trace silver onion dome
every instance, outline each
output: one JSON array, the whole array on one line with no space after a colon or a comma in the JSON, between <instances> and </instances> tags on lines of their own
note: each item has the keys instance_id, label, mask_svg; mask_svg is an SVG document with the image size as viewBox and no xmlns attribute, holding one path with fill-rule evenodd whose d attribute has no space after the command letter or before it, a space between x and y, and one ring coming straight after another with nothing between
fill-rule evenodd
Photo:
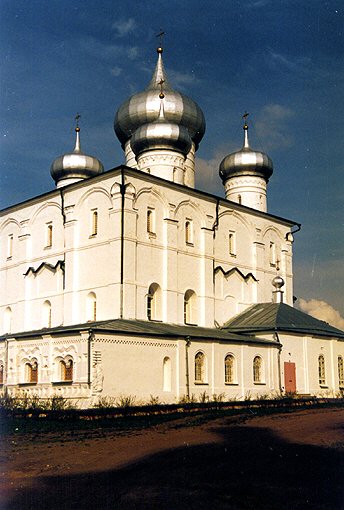
<instances>
[{"instance_id":1,"label":"silver onion dome","mask_svg":"<svg viewBox=\"0 0 344 510\"><path fill-rule=\"evenodd\" d=\"M159 93L162 82L164 87L165 102L164 107L164 113L166 121L175 124L179 124L188 129L191 138L197 149L199 143L203 137L205 130L205 121L203 113L199 106L191 99L185 95L175 91L171 87L168 82L162 59L162 54L163 50L160 46L157 50L158 54L158 61L151 81L145 91L135 94L126 100L119 108L115 116L114 127L116 134L123 147L129 139L140 126L154 122L158 119L160 108Z\"/></svg>"},{"instance_id":2,"label":"silver onion dome","mask_svg":"<svg viewBox=\"0 0 344 510\"><path fill-rule=\"evenodd\" d=\"M226 182L228 178L240 176L246 175L259 176L264 178L267 183L273 172L273 165L272 161L268 155L262 152L251 149L248 140L248 127L246 123L243 127L244 131L244 144L241 150L228 155L221 161L219 173L223 182Z\"/></svg>"},{"instance_id":3,"label":"silver onion dome","mask_svg":"<svg viewBox=\"0 0 344 510\"><path fill-rule=\"evenodd\" d=\"M131 148L136 156L145 151L160 149L171 149L179 152L186 156L191 149L192 143L189 133L186 127L167 121L164 114L164 94L160 93L160 100L161 103L159 117L155 122L148 123L141 126L135 131L130 141Z\"/></svg>"},{"instance_id":4,"label":"silver onion dome","mask_svg":"<svg viewBox=\"0 0 344 510\"><path fill-rule=\"evenodd\" d=\"M102 173L104 170L102 163L96 158L85 154L81 151L80 144L80 129L77 125L75 129L76 135L76 141L74 151L60 156L54 160L51 166L50 172L57 185L60 180L69 179L73 180L89 178Z\"/></svg>"}]
</instances>

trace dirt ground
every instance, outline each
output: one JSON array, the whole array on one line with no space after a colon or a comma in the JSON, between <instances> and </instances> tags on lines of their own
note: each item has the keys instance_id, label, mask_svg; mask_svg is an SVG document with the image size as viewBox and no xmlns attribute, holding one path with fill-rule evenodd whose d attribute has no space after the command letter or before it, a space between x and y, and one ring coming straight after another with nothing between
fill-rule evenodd
<instances>
[{"instance_id":1,"label":"dirt ground","mask_svg":"<svg viewBox=\"0 0 344 510\"><path fill-rule=\"evenodd\" d=\"M299 510L303 509L344 510L344 409L331 409L317 409L265 416L220 417L202 424L186 424L186 418L163 423L142 430L119 431L109 429L90 434L47 433L43 434L21 434L16 430L4 438L1 450L0 508L4 510L87 509L132 510L136 509L163 510L193 509L276 510Z\"/></svg>"}]
</instances>

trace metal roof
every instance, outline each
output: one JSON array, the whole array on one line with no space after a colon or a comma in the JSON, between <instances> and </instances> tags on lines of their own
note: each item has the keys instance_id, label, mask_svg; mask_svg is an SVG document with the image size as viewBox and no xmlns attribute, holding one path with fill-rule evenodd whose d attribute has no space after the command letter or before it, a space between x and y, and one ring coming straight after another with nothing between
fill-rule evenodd
<instances>
[{"instance_id":1,"label":"metal roof","mask_svg":"<svg viewBox=\"0 0 344 510\"><path fill-rule=\"evenodd\" d=\"M223 329L235 332L248 333L275 331L286 331L305 334L329 337L335 337L344 339L344 332L328 324L284 303L261 303L252 306L224 324Z\"/></svg>"},{"instance_id":2,"label":"metal roof","mask_svg":"<svg viewBox=\"0 0 344 510\"><path fill-rule=\"evenodd\" d=\"M203 327L172 324L154 321L116 319L112 320L93 322L89 322L82 324L70 326L62 326L54 328L46 328L39 330L9 334L0 337L1 339L10 338L26 338L38 337L44 335L51 335L72 334L81 331L89 330L96 332L108 334L112 333L163 337L179 339L189 337L194 339L209 340L214 340L235 343L275 344L279 343L274 340L262 339L218 328L207 328Z\"/></svg>"}]
</instances>

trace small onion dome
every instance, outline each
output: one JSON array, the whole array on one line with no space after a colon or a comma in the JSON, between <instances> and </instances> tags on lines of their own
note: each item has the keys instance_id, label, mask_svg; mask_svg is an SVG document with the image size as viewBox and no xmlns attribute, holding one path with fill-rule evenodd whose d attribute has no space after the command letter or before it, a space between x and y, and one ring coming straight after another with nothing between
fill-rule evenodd
<instances>
[{"instance_id":1,"label":"small onion dome","mask_svg":"<svg viewBox=\"0 0 344 510\"><path fill-rule=\"evenodd\" d=\"M182 125L180 125L167 121L164 114L164 99L161 99L160 112L158 120L143 125L138 128L133 135L130 141L131 147L136 156L145 151L161 149L168 149L181 152L185 157L191 149L192 143L188 130Z\"/></svg>"},{"instance_id":2,"label":"small onion dome","mask_svg":"<svg viewBox=\"0 0 344 510\"><path fill-rule=\"evenodd\" d=\"M168 83L162 59L163 48L158 48L158 61L151 81L145 91L135 94L128 99L121 105L116 114L114 124L114 129L119 140L123 146L139 127L154 122L158 119L160 110L159 93L163 83L163 90L165 98L165 120L174 124L179 124L188 129L191 138L197 149L199 143L203 137L205 130L205 121L203 113L199 106L191 99L185 95L174 91Z\"/></svg>"},{"instance_id":3,"label":"small onion dome","mask_svg":"<svg viewBox=\"0 0 344 510\"><path fill-rule=\"evenodd\" d=\"M225 183L229 177L245 176L249 175L263 177L267 183L273 172L273 163L269 156L262 152L252 150L249 145L248 138L248 127L245 122L244 128L244 144L241 150L230 154L223 159L221 163L219 172L220 176Z\"/></svg>"},{"instance_id":4,"label":"small onion dome","mask_svg":"<svg viewBox=\"0 0 344 510\"><path fill-rule=\"evenodd\" d=\"M281 289L285 284L285 282L283 278L281 276L277 275L277 276L273 278L272 283L273 286L276 290L277 291Z\"/></svg>"},{"instance_id":5,"label":"small onion dome","mask_svg":"<svg viewBox=\"0 0 344 510\"><path fill-rule=\"evenodd\" d=\"M80 148L80 127L75 127L76 135L76 141L74 151L63 155L55 159L51 166L50 173L57 184L60 180L69 179L83 179L95 176L103 172L104 169L102 163L96 158L83 153Z\"/></svg>"}]
</instances>

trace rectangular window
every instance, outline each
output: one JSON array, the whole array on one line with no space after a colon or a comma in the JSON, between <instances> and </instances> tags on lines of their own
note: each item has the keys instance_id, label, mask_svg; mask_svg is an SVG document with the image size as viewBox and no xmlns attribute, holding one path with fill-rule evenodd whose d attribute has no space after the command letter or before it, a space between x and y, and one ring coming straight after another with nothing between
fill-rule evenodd
<instances>
[{"instance_id":1,"label":"rectangular window","mask_svg":"<svg viewBox=\"0 0 344 510\"><path fill-rule=\"evenodd\" d=\"M98 232L98 212L96 209L91 211L91 237L97 236Z\"/></svg>"},{"instance_id":2,"label":"rectangular window","mask_svg":"<svg viewBox=\"0 0 344 510\"><path fill-rule=\"evenodd\" d=\"M152 234L156 233L155 232L155 213L154 209L150 208L148 208L147 211L146 221L146 225L147 233Z\"/></svg>"},{"instance_id":3,"label":"rectangular window","mask_svg":"<svg viewBox=\"0 0 344 510\"><path fill-rule=\"evenodd\" d=\"M344 357L340 356L338 358L338 373L339 383L339 387L342 388L344 387L344 367L343 358Z\"/></svg>"},{"instance_id":4,"label":"rectangular window","mask_svg":"<svg viewBox=\"0 0 344 510\"><path fill-rule=\"evenodd\" d=\"M275 266L276 264L276 247L274 242L270 242L270 264L271 266Z\"/></svg>"},{"instance_id":5,"label":"rectangular window","mask_svg":"<svg viewBox=\"0 0 344 510\"><path fill-rule=\"evenodd\" d=\"M14 238L13 234L9 234L8 236L7 243L7 257L8 259L12 258L13 254L13 242Z\"/></svg>"},{"instance_id":6,"label":"rectangular window","mask_svg":"<svg viewBox=\"0 0 344 510\"><path fill-rule=\"evenodd\" d=\"M192 245L193 243L193 229L192 220L190 219L186 219L185 224L185 240L186 244Z\"/></svg>"},{"instance_id":7,"label":"rectangular window","mask_svg":"<svg viewBox=\"0 0 344 510\"><path fill-rule=\"evenodd\" d=\"M229 255L231 256L235 256L236 254L236 239L235 232L230 230L228 240L229 246L228 244L229 250Z\"/></svg>"},{"instance_id":8,"label":"rectangular window","mask_svg":"<svg viewBox=\"0 0 344 510\"><path fill-rule=\"evenodd\" d=\"M53 235L53 227L52 223L48 223L46 226L46 247L48 248L52 247Z\"/></svg>"}]
</instances>

